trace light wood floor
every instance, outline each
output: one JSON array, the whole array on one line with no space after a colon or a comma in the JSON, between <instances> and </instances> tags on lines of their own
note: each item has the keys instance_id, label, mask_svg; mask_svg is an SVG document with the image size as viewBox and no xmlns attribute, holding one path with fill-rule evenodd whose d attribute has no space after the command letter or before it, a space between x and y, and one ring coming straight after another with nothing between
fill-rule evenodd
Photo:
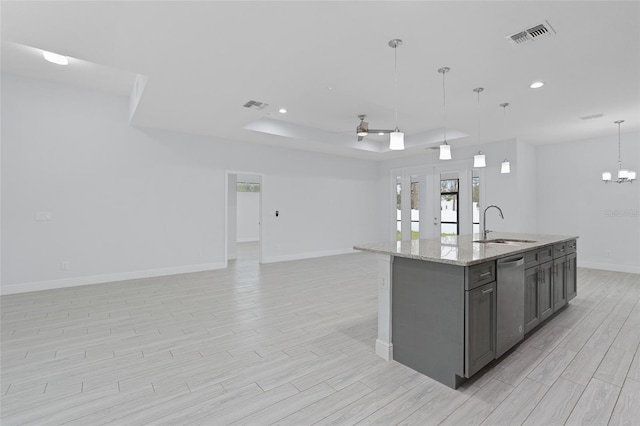
<instances>
[{"instance_id":1,"label":"light wood floor","mask_svg":"<svg viewBox=\"0 0 640 426\"><path fill-rule=\"evenodd\" d=\"M376 331L376 261L374 255L361 253L258 266L254 256L241 257L224 270L2 296L1 425L33 424L42 425L232 424L283 425L379 423L385 425L474 424L503 425L570 424L640 424L640 275L580 269L578 274L579 292L568 308L493 366L454 391L395 362L385 362L373 354Z\"/></svg>"}]
</instances>

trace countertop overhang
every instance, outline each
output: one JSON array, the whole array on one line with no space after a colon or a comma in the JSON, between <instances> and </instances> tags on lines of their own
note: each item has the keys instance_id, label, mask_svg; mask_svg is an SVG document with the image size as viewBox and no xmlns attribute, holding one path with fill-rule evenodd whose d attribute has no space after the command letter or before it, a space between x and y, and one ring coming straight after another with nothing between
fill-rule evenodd
<instances>
[{"instance_id":1,"label":"countertop overhang","mask_svg":"<svg viewBox=\"0 0 640 426\"><path fill-rule=\"evenodd\" d=\"M481 239L480 234L451 236L445 236L438 238L356 245L353 249L380 254L462 266L469 266L529 251L541 247L577 239L577 236L550 235L539 234L501 233L490 233L489 239L508 239L529 240L536 241L531 243L511 243L507 244L493 243L481 243L473 241Z\"/></svg>"}]
</instances>

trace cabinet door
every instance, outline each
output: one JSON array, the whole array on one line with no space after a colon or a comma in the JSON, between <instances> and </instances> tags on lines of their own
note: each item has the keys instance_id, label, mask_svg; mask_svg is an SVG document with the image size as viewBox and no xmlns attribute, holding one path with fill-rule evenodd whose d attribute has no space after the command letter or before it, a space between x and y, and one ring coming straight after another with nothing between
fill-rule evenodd
<instances>
[{"instance_id":1,"label":"cabinet door","mask_svg":"<svg viewBox=\"0 0 640 426\"><path fill-rule=\"evenodd\" d=\"M577 278L576 274L577 264L577 256L574 252L566 257L565 272L565 278L566 290L567 302L576 297L577 293Z\"/></svg>"},{"instance_id":2,"label":"cabinet door","mask_svg":"<svg viewBox=\"0 0 640 426\"><path fill-rule=\"evenodd\" d=\"M567 292L565 278L565 274L566 256L554 260L553 265L553 300L554 312L558 310L564 306L567 302Z\"/></svg>"},{"instance_id":3,"label":"cabinet door","mask_svg":"<svg viewBox=\"0 0 640 426\"><path fill-rule=\"evenodd\" d=\"M553 266L553 262L547 262L540 265L538 273L539 283L539 315L540 321L543 321L549 317L550 317L554 310L553 299L552 272Z\"/></svg>"},{"instance_id":4,"label":"cabinet door","mask_svg":"<svg viewBox=\"0 0 640 426\"><path fill-rule=\"evenodd\" d=\"M524 306L524 332L527 333L539 324L540 320L539 299L539 267L534 267L525 270L525 289L524 293L525 297Z\"/></svg>"},{"instance_id":5,"label":"cabinet door","mask_svg":"<svg viewBox=\"0 0 640 426\"><path fill-rule=\"evenodd\" d=\"M465 343L465 376L470 377L495 358L496 338L496 284L495 281L472 290L465 292L466 312Z\"/></svg>"}]
</instances>

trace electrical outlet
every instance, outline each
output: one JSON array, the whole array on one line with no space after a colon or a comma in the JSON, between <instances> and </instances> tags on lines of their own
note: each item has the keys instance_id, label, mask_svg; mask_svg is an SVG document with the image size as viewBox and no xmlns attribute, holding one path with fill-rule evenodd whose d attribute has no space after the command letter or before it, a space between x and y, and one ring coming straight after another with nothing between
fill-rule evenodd
<instances>
[{"instance_id":1,"label":"electrical outlet","mask_svg":"<svg viewBox=\"0 0 640 426\"><path fill-rule=\"evenodd\" d=\"M60 266L61 270L61 271L65 271L69 270L69 262L67 261L63 261Z\"/></svg>"}]
</instances>

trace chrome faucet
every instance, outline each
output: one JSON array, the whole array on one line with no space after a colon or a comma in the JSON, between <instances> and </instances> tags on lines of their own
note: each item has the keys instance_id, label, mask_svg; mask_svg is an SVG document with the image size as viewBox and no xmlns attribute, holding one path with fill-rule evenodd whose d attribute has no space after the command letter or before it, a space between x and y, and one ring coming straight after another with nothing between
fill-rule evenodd
<instances>
[{"instance_id":1,"label":"chrome faucet","mask_svg":"<svg viewBox=\"0 0 640 426\"><path fill-rule=\"evenodd\" d=\"M487 210L493 207L494 208L498 209L501 218L504 219L503 213L499 206L494 205L490 205L484 209L483 216L483 239L485 239L486 240L488 232L494 232L490 230L487 230L486 225L486 214Z\"/></svg>"}]
</instances>

